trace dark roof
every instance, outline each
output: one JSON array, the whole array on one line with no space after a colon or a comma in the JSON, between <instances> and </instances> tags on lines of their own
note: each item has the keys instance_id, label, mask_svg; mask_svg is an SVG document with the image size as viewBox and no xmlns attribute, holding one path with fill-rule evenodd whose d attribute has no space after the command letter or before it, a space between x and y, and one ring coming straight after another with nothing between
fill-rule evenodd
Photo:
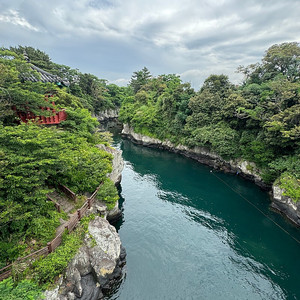
<instances>
[{"instance_id":1,"label":"dark roof","mask_svg":"<svg viewBox=\"0 0 300 300\"><path fill-rule=\"evenodd\" d=\"M25 52L24 54L24 57L31 66L30 67L34 70L38 72L40 76L39 77L34 75L35 74L27 74L23 76L22 76L25 81L37 82L40 81L44 83L50 82L51 83L55 83L60 85L69 86L70 84L69 82L66 78L64 79L56 75L54 75L46 71L45 71L38 67L32 64L29 59Z\"/></svg>"}]
</instances>

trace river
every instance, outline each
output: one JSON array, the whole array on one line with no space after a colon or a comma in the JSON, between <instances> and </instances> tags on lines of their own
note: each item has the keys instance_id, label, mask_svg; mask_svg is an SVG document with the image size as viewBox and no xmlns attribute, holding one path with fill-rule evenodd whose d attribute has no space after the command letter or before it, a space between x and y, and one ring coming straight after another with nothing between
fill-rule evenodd
<instances>
[{"instance_id":1,"label":"river","mask_svg":"<svg viewBox=\"0 0 300 300\"><path fill-rule=\"evenodd\" d=\"M235 175L228 175L176 154L135 145L129 141L116 138L115 146L122 149L125 163L122 180L121 203L124 217L116 226L127 252L126 276L116 293L110 299L128 300L195 299L300 299L300 244L295 240L300 240L300 230L291 225L280 215L269 210L269 195L251 182L246 181Z\"/></svg>"}]
</instances>

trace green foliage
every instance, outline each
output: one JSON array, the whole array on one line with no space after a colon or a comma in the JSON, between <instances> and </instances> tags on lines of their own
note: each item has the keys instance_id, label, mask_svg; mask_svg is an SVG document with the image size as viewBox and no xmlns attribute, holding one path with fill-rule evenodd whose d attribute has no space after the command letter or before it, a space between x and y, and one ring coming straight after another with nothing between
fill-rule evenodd
<instances>
[{"instance_id":1,"label":"green foliage","mask_svg":"<svg viewBox=\"0 0 300 300\"><path fill-rule=\"evenodd\" d=\"M209 148L213 151L226 158L230 158L237 157L239 153L237 153L237 148L239 140L239 136L237 132L229 127L226 123L216 123L218 124L200 127L191 132L188 138L186 138L186 143L191 146L204 146Z\"/></svg>"},{"instance_id":2,"label":"green foliage","mask_svg":"<svg viewBox=\"0 0 300 300\"><path fill-rule=\"evenodd\" d=\"M48 215L46 216L40 216L36 218L33 219L30 226L27 230L26 232L26 236L31 237L37 239L40 243L44 245L48 242L53 238L55 237L55 232L56 228L60 225L60 221L61 215L59 214L55 211L49 210Z\"/></svg>"},{"instance_id":3,"label":"green foliage","mask_svg":"<svg viewBox=\"0 0 300 300\"><path fill-rule=\"evenodd\" d=\"M5 98L6 102L9 100L11 104L16 106L19 111L24 111L28 110L38 115L44 115L45 111L40 110L41 107L45 107L47 103L43 103L45 91L57 91L56 103L62 107L85 108L96 114L103 110L119 107L124 98L130 93L131 88L118 87L115 85L108 85L106 80L98 78L91 74L82 73L67 66L54 63L46 53L32 47L25 47L19 46L17 47L10 47L10 50L4 48L0 50L0 87L5 89L0 96ZM33 76L38 79L39 74L31 69L31 64L69 81L70 87L62 89L54 84L34 83L26 80ZM0 116L7 122L13 122L13 118L14 114L10 113L2 114L8 108L2 109L0 104L1 113ZM25 61L23 54L25 50L30 62ZM40 86L38 91L32 87ZM11 107L7 110L10 111Z\"/></svg>"},{"instance_id":4,"label":"green foliage","mask_svg":"<svg viewBox=\"0 0 300 300\"><path fill-rule=\"evenodd\" d=\"M129 123L136 132L163 140L167 139L174 143L181 143L190 147L203 146L228 159L240 157L256 164L261 171L261 176L265 182L271 183L283 173L287 172L296 178L300 176L299 162L300 114L299 108L300 104L300 48L298 43L285 43L278 45L274 45L267 50L262 62L245 67L240 67L239 71L245 74L245 80L242 86L237 87L230 83L226 75L211 75L205 81L199 92L195 93L175 75L163 75L142 81L137 85L137 72L135 72L132 84L136 96L125 98L121 105L120 118L124 123ZM289 194L297 193L296 186L291 184Z\"/></svg>"},{"instance_id":5,"label":"green foliage","mask_svg":"<svg viewBox=\"0 0 300 300\"><path fill-rule=\"evenodd\" d=\"M134 127L137 132L143 133L147 132L148 135L162 139L169 138L175 142L179 141L181 135L183 135L183 126L186 122L186 118L190 111L188 104L190 97L195 93L188 83L182 83L179 77L173 74L168 75L162 75L155 78L148 78L143 85L141 84L134 97L129 96L123 100L119 117L124 123L129 123Z\"/></svg>"},{"instance_id":6,"label":"green foliage","mask_svg":"<svg viewBox=\"0 0 300 300\"><path fill-rule=\"evenodd\" d=\"M15 284L10 276L9 278L4 280L0 282L0 300L33 300L42 299L42 292L39 286L35 283L31 281L26 279L21 281Z\"/></svg>"},{"instance_id":7,"label":"green foliage","mask_svg":"<svg viewBox=\"0 0 300 300\"><path fill-rule=\"evenodd\" d=\"M45 288L55 281L59 275L61 275L82 244L83 239L88 229L88 223L96 216L92 215L91 216L83 218L78 226L75 231L71 234L66 233L63 237L63 241L61 245L53 252L46 257L38 260L33 263L31 272L34 279L37 283Z\"/></svg>"},{"instance_id":8,"label":"green foliage","mask_svg":"<svg viewBox=\"0 0 300 300\"><path fill-rule=\"evenodd\" d=\"M108 210L112 210L115 206L117 200L119 199L118 192L113 182L108 178L107 177L104 181L104 183L101 187L97 195L97 199L101 200L101 201L105 202L106 206L107 206Z\"/></svg>"},{"instance_id":9,"label":"green foliage","mask_svg":"<svg viewBox=\"0 0 300 300\"><path fill-rule=\"evenodd\" d=\"M52 202L46 200L46 195L51 191L48 187L49 182L56 183L56 181L67 186L77 193L92 192L111 170L111 154L101 150L82 136L87 135L86 128L78 129L80 133L63 131L55 128L41 127L34 124L23 124L18 126L2 126L0 132L0 181L2 187L0 191L0 217L1 245L7 242L10 246L7 252L1 252L1 261L12 260L21 255L26 248L24 243L29 239L38 239L40 245L51 239L59 222L59 216L54 207Z\"/></svg>"},{"instance_id":10,"label":"green foliage","mask_svg":"<svg viewBox=\"0 0 300 300\"><path fill-rule=\"evenodd\" d=\"M55 186L60 182L79 194L94 191L101 181L105 181L101 195L101 199L106 202L109 209L113 208L118 198L118 193L112 182L106 179L106 174L111 172L112 155L96 147L96 143L110 143L111 137L106 134L96 132L98 121L91 116L91 112L97 113L105 109L115 109L127 98L133 95L131 88L122 88L115 85L107 85L107 81L90 74L83 74L66 66L53 63L47 54L31 47L20 47L0 50L0 213L0 267L46 245L55 235L56 228L60 225L60 218L66 215L56 211L52 202L47 200L47 194L54 190L48 186ZM20 280L18 285L13 283L11 279L0 283L0 299L36 299L41 295L38 287L29 281L20 281L22 277L29 275L40 285L47 285L53 282L64 270L82 243L88 224L91 218L84 218L74 234L64 236L62 245L44 259L37 260L31 270L25 263L14 264L13 271L14 280ZM15 112L30 112L37 116L48 116L52 113L41 108L52 106L52 103L46 102L43 94L51 90L56 95L51 100L55 102L54 110L66 109L68 119L56 127L43 127L31 122L27 124L20 124ZM69 88L62 88L50 83L32 82L26 79L33 76L39 80L39 74L31 68L31 64L25 61L23 55L24 49L33 64L51 73L67 79L71 83Z\"/></svg>"},{"instance_id":11,"label":"green foliage","mask_svg":"<svg viewBox=\"0 0 300 300\"><path fill-rule=\"evenodd\" d=\"M287 77L289 81L294 81L299 79L300 61L300 48L298 42L293 42L289 43L276 44L272 46L267 50L265 55L262 60L262 63L253 64L246 67L240 66L239 71L244 74L246 78L246 82L251 83L256 83L260 84L264 82L274 78L279 74L281 74Z\"/></svg>"},{"instance_id":12,"label":"green foliage","mask_svg":"<svg viewBox=\"0 0 300 300\"><path fill-rule=\"evenodd\" d=\"M140 89L143 86L148 82L151 77L151 75L149 71L145 66L142 70L134 72L131 78L130 85L135 93L137 93Z\"/></svg>"},{"instance_id":13,"label":"green foliage","mask_svg":"<svg viewBox=\"0 0 300 300\"><path fill-rule=\"evenodd\" d=\"M87 109L79 108L73 109L75 108L68 107L69 108L66 108L67 117L68 115L67 120L64 121L59 124L60 127L71 132L78 134L78 135L86 138L90 141L94 140L93 139L93 134L99 124L96 118L93 118L90 113Z\"/></svg>"},{"instance_id":14,"label":"green foliage","mask_svg":"<svg viewBox=\"0 0 300 300\"><path fill-rule=\"evenodd\" d=\"M300 180L291 174L285 173L280 177L280 187L284 189L284 191L283 195L290 197L294 202L298 202L300 199Z\"/></svg>"}]
</instances>

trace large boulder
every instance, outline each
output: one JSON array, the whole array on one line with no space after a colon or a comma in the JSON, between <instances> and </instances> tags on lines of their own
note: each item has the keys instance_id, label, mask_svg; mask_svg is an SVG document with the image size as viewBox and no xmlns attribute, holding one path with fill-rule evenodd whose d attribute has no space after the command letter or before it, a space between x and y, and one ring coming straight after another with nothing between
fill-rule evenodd
<instances>
[{"instance_id":1,"label":"large boulder","mask_svg":"<svg viewBox=\"0 0 300 300\"><path fill-rule=\"evenodd\" d=\"M68 266L66 273L58 287L52 291L45 292L46 299L71 300L79 299L82 300L94 300L101 299L103 295L109 293L118 283L122 277L122 268L125 264L125 259L126 253L124 248L122 247L120 239L114 227L110 225L108 221L100 217L97 217L89 223L88 230L84 240L84 244L79 250Z\"/></svg>"}]
</instances>

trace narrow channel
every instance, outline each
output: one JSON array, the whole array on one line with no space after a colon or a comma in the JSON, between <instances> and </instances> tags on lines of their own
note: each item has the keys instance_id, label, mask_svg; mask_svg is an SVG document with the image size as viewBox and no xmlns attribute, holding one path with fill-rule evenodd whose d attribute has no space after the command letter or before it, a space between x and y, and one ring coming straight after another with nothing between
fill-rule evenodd
<instances>
[{"instance_id":1,"label":"narrow channel","mask_svg":"<svg viewBox=\"0 0 300 300\"><path fill-rule=\"evenodd\" d=\"M122 149L125 163L122 181L122 199L123 218L117 226L122 242L127 251L126 276L118 290L110 299L130 300L193 299L300 299L299 275L300 271L300 245L295 239L300 240L300 230L287 222L282 216L269 210L269 195L251 182L246 181L237 176L214 171L208 167L176 154L135 145L129 141L116 138L115 146ZM285 231L278 227L274 222L278 223ZM249 204L244 197L257 207Z\"/></svg>"}]
</instances>

